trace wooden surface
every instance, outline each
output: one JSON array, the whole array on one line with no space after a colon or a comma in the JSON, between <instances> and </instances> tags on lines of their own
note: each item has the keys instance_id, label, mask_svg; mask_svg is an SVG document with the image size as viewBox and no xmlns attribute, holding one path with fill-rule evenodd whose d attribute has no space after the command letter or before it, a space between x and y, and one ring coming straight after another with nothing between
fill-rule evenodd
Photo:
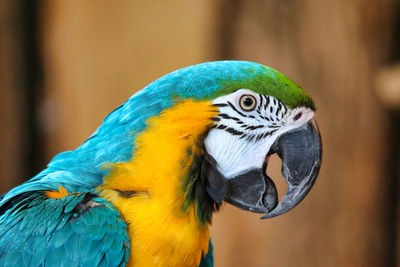
<instances>
[{"instance_id":1,"label":"wooden surface","mask_svg":"<svg viewBox=\"0 0 400 267\"><path fill-rule=\"evenodd\" d=\"M259 215L239 210L227 205L213 218L212 235L215 246L216 267L297 266L395 266L396 254L393 204L389 204L393 175L386 166L391 144L389 132L390 118L374 92L376 74L390 59L389 53L396 10L393 0L372 1L350 0L327 1L313 0L268 1L252 0L225 0L117 1L63 1L43 0L41 4L40 30L44 77L44 94L38 114L46 140L44 163L58 152L75 148L92 133L106 115L136 91L160 76L178 68L205 61L220 59L253 60L278 69L303 86L314 98L317 108L316 119L320 126L324 147L323 161L320 177L309 195L299 206L289 213L271 220L260 220ZM22 164L19 160L23 155L18 137L24 129L21 116L18 91L14 91L19 59L12 37L0 52L0 110L3 118L0 122L0 138L7 153L0 154L0 186L4 189L16 182L2 177L17 177ZM274 157L267 171L278 184L278 190L282 196L286 187L280 175L280 161ZM2 24L0 30L0 42L11 26ZM12 10L0 9L0 19L4 19L3 13L12 14Z\"/></svg>"}]
</instances>

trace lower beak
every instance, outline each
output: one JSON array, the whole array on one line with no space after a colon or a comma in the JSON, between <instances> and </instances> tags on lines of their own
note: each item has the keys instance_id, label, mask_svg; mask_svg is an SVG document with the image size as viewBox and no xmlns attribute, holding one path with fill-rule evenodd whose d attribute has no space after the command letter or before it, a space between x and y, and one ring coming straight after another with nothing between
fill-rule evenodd
<instances>
[{"instance_id":1,"label":"lower beak","mask_svg":"<svg viewBox=\"0 0 400 267\"><path fill-rule=\"evenodd\" d=\"M322 150L321 140L318 128L315 122L312 120L306 124L283 134L276 140L267 156L276 152L282 161L282 174L288 185L287 191L279 203L277 191L274 183L266 174L266 163L263 169L253 169L248 172L228 180L224 201L247 210L260 213L267 213L262 218L272 218L287 212L296 206L307 194L311 189L318 175L320 169Z\"/></svg>"}]
</instances>

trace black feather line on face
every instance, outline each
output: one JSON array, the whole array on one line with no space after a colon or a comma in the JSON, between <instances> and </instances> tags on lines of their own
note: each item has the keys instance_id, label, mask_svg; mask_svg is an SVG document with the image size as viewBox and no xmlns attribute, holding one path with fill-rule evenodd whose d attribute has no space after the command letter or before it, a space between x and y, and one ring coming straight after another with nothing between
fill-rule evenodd
<instances>
[{"instance_id":1,"label":"black feather line on face","mask_svg":"<svg viewBox=\"0 0 400 267\"><path fill-rule=\"evenodd\" d=\"M279 104L275 111L275 116L278 116L278 114L280 110L280 107Z\"/></svg>"},{"instance_id":2,"label":"black feather line on face","mask_svg":"<svg viewBox=\"0 0 400 267\"><path fill-rule=\"evenodd\" d=\"M269 118L264 116L261 116L259 117L265 120L270 121L270 119Z\"/></svg>"},{"instance_id":3,"label":"black feather line on face","mask_svg":"<svg viewBox=\"0 0 400 267\"><path fill-rule=\"evenodd\" d=\"M264 127L264 125L259 125L255 126L249 126L244 129L246 130L254 130L259 129Z\"/></svg>"},{"instance_id":4,"label":"black feather line on face","mask_svg":"<svg viewBox=\"0 0 400 267\"><path fill-rule=\"evenodd\" d=\"M279 101L278 104L279 108L279 112L280 110L281 112L284 106L282 103L282 102ZM282 114L284 112L280 113Z\"/></svg>"},{"instance_id":5,"label":"black feather line on face","mask_svg":"<svg viewBox=\"0 0 400 267\"><path fill-rule=\"evenodd\" d=\"M249 142L253 140L255 136L256 135L249 135L247 139L248 142L249 140Z\"/></svg>"},{"instance_id":6,"label":"black feather line on face","mask_svg":"<svg viewBox=\"0 0 400 267\"><path fill-rule=\"evenodd\" d=\"M280 128L280 126L273 124L268 126L270 128Z\"/></svg>"},{"instance_id":7,"label":"black feather line on face","mask_svg":"<svg viewBox=\"0 0 400 267\"><path fill-rule=\"evenodd\" d=\"M244 133L242 136L241 135L239 139L242 139L246 137L248 135Z\"/></svg>"},{"instance_id":8,"label":"black feather line on face","mask_svg":"<svg viewBox=\"0 0 400 267\"><path fill-rule=\"evenodd\" d=\"M261 140L261 139L263 136L263 134L259 134L258 136L257 134L256 142L260 140Z\"/></svg>"},{"instance_id":9,"label":"black feather line on face","mask_svg":"<svg viewBox=\"0 0 400 267\"><path fill-rule=\"evenodd\" d=\"M260 134L254 135L255 134L249 135L244 134L238 139L242 139L246 137L247 137L246 140L250 142L254 140L256 142L269 136L271 136L278 130L276 129L274 130L265 132Z\"/></svg>"},{"instance_id":10,"label":"black feather line on face","mask_svg":"<svg viewBox=\"0 0 400 267\"><path fill-rule=\"evenodd\" d=\"M266 137L271 135L270 132L267 132L263 134L262 138L266 138Z\"/></svg>"},{"instance_id":11,"label":"black feather line on face","mask_svg":"<svg viewBox=\"0 0 400 267\"><path fill-rule=\"evenodd\" d=\"M232 134L233 135L242 135L243 133L243 132L235 130L235 129L228 127L230 128L228 128L224 130Z\"/></svg>"},{"instance_id":12,"label":"black feather line on face","mask_svg":"<svg viewBox=\"0 0 400 267\"><path fill-rule=\"evenodd\" d=\"M267 110L270 100L271 99L267 96L263 96L266 98L266 102L264 106L264 109Z\"/></svg>"},{"instance_id":13,"label":"black feather line on face","mask_svg":"<svg viewBox=\"0 0 400 267\"><path fill-rule=\"evenodd\" d=\"M283 108L284 108L283 114L286 115L288 110L287 109L286 105L283 104Z\"/></svg>"},{"instance_id":14,"label":"black feather line on face","mask_svg":"<svg viewBox=\"0 0 400 267\"><path fill-rule=\"evenodd\" d=\"M236 121L240 121L241 120L235 117L233 117L223 113L219 113L221 114L217 114L219 115L217 116L225 119L228 119Z\"/></svg>"},{"instance_id":15,"label":"black feather line on face","mask_svg":"<svg viewBox=\"0 0 400 267\"><path fill-rule=\"evenodd\" d=\"M217 103L212 105L215 105L213 106L220 107L226 107L229 105L225 103Z\"/></svg>"},{"instance_id":16,"label":"black feather line on face","mask_svg":"<svg viewBox=\"0 0 400 267\"><path fill-rule=\"evenodd\" d=\"M268 136L270 136L274 134L278 129L276 129L268 132Z\"/></svg>"},{"instance_id":17,"label":"black feather line on face","mask_svg":"<svg viewBox=\"0 0 400 267\"><path fill-rule=\"evenodd\" d=\"M260 102L258 106L257 111L260 115L261 114L260 110L261 110L263 103L263 95L260 95Z\"/></svg>"},{"instance_id":18,"label":"black feather line on face","mask_svg":"<svg viewBox=\"0 0 400 267\"><path fill-rule=\"evenodd\" d=\"M228 101L229 106L236 112L240 115L244 117L248 117L248 116L237 110L232 103Z\"/></svg>"}]
</instances>

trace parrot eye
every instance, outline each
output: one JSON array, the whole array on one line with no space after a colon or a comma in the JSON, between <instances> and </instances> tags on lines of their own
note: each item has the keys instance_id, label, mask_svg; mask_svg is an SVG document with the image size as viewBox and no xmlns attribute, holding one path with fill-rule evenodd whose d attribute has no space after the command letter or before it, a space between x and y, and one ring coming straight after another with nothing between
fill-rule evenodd
<instances>
[{"instance_id":1,"label":"parrot eye","mask_svg":"<svg viewBox=\"0 0 400 267\"><path fill-rule=\"evenodd\" d=\"M245 111L251 111L255 109L256 105L257 102L255 97L251 95L246 95L248 94L241 96L239 102L241 108Z\"/></svg>"}]
</instances>

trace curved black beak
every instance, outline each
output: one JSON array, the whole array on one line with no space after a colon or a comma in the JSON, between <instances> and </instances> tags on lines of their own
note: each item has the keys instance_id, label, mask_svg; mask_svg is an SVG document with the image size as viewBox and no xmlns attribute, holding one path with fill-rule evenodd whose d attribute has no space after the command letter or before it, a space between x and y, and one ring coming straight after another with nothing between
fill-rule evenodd
<instances>
[{"instance_id":1,"label":"curved black beak","mask_svg":"<svg viewBox=\"0 0 400 267\"><path fill-rule=\"evenodd\" d=\"M321 163L322 145L318 128L315 122L312 120L303 126L282 134L273 144L267 158L270 154L277 153L282 161L282 173L288 185L288 189L279 204L277 191L274 183L266 174L266 163L263 169L254 169L228 180L224 187L224 200L240 208L259 213L267 213L262 218L271 218L279 215L285 213L296 206L307 194L311 189L318 175Z\"/></svg>"},{"instance_id":2,"label":"curved black beak","mask_svg":"<svg viewBox=\"0 0 400 267\"><path fill-rule=\"evenodd\" d=\"M312 120L303 126L286 133L278 138L272 147L270 152L276 152L282 160L282 174L288 185L287 191L276 208L261 218L272 218L287 212L300 203L311 189L316 180L320 169L322 156L322 143L318 127L315 122Z\"/></svg>"}]
</instances>

